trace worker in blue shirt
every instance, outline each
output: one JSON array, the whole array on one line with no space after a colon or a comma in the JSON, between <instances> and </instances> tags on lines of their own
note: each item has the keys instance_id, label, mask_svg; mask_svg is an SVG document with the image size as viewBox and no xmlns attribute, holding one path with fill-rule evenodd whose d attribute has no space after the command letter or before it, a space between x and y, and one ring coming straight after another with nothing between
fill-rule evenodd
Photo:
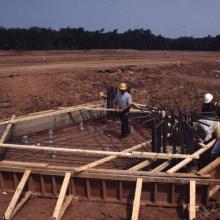
<instances>
[{"instance_id":1,"label":"worker in blue shirt","mask_svg":"<svg viewBox=\"0 0 220 220\"><path fill-rule=\"evenodd\" d=\"M115 102L115 111L119 113L121 122L121 137L123 138L129 135L130 131L129 120L129 112L130 108L132 105L132 99L131 95L127 92L127 86L123 81L118 87L118 91L116 95Z\"/></svg>"}]
</instances>

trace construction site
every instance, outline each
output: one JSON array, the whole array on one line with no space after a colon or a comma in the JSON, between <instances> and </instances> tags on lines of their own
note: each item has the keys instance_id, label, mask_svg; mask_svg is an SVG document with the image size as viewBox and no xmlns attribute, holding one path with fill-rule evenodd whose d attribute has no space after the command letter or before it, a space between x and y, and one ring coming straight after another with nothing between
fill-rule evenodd
<instances>
[{"instance_id":1,"label":"construction site","mask_svg":"<svg viewBox=\"0 0 220 220\"><path fill-rule=\"evenodd\" d=\"M204 93L212 93L216 100L220 102L220 53L214 52L145 51L127 50L89 50L87 51L32 51L26 52L0 51L0 218L20 220L28 219L37 220L57 219L108 220L113 219L118 220L173 219L220 219L219 195L220 197L220 158L211 158L210 153L216 141L216 136L207 141L202 141L195 126L200 117ZM129 112L130 134L125 138L120 137L121 122L114 108L114 102L119 82L126 82L133 100L133 104ZM218 116L215 121L220 122Z\"/></svg>"}]
</instances>

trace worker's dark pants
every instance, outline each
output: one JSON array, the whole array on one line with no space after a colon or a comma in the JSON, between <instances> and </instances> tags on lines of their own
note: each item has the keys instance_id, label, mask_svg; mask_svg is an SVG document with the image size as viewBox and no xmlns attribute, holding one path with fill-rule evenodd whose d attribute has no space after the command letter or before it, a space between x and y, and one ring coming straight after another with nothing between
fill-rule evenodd
<instances>
[{"instance_id":1,"label":"worker's dark pants","mask_svg":"<svg viewBox=\"0 0 220 220\"><path fill-rule=\"evenodd\" d=\"M128 134L130 133L129 121L127 120L129 119L128 112L125 112L120 114L121 126L121 137L125 137L129 135Z\"/></svg>"},{"instance_id":2,"label":"worker's dark pants","mask_svg":"<svg viewBox=\"0 0 220 220\"><path fill-rule=\"evenodd\" d=\"M220 138L216 139L216 140L214 144L214 146L211 151L211 154L216 156L220 156Z\"/></svg>"}]
</instances>

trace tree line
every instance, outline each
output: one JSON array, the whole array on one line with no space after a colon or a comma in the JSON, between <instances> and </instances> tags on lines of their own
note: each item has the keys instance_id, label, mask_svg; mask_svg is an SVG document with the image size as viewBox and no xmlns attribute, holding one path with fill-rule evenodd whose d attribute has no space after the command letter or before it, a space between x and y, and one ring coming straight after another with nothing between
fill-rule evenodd
<instances>
[{"instance_id":1,"label":"tree line","mask_svg":"<svg viewBox=\"0 0 220 220\"><path fill-rule=\"evenodd\" d=\"M185 37L181 37L174 39L164 37L160 35L154 35L151 30L137 29L132 30L130 29L120 34L117 29L107 32L103 29L95 31L88 31L83 28L62 28L59 30L54 30L50 28L45 28L33 27L28 29L18 28L8 28L0 27L0 49L4 50L8 50L12 49L17 50L60 50L69 49L73 50L88 49L128 49L151 50L176 50L209 51L220 51L220 34L214 37L208 36L203 38Z\"/></svg>"}]
</instances>

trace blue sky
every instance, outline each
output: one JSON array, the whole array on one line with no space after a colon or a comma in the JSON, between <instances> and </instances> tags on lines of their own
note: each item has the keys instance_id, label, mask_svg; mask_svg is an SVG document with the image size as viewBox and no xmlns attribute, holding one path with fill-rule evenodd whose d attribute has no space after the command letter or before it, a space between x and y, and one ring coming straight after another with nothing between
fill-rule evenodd
<instances>
[{"instance_id":1,"label":"blue sky","mask_svg":"<svg viewBox=\"0 0 220 220\"><path fill-rule=\"evenodd\" d=\"M156 35L161 34L164 36L173 38L181 36L188 36L201 37L209 35L214 36L220 34L220 0L0 0L0 26L7 27L21 27L28 28L33 26L46 27L50 27L54 29L58 29L62 27L83 27L89 30L97 30L103 28L107 31L117 29L121 32L130 29L140 28L149 29Z\"/></svg>"}]
</instances>

